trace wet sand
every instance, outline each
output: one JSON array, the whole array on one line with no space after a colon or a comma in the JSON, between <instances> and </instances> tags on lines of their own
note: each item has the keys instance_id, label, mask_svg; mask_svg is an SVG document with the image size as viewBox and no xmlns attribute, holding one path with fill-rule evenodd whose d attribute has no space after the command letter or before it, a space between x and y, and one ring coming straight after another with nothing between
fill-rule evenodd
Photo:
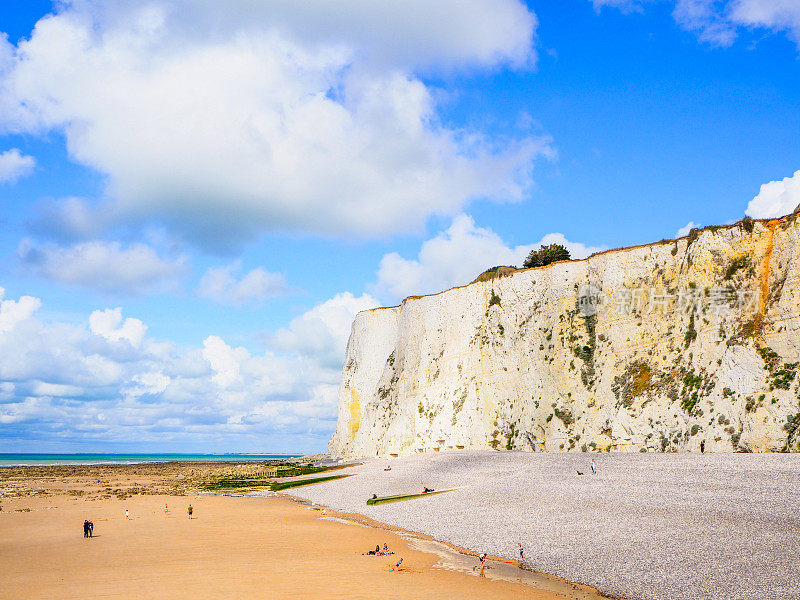
<instances>
[{"instance_id":1,"label":"wet sand","mask_svg":"<svg viewBox=\"0 0 800 600\"><path fill-rule=\"evenodd\" d=\"M4 494L0 516L0 598L7 600L66 598L286 598L436 598L525 598L548 600L565 597L518 583L461 572L462 566L446 564L438 550L399 532L360 526L317 511L286 498L236 497L202 494L172 495L132 492L171 489L169 466L148 474L131 466L128 470L87 468L56 473L50 470L0 474L0 489ZM396 555L380 557L362 555L369 549L386 542ZM83 519L94 521L94 539L83 538ZM404 562L402 571L389 571L401 556ZM185 478L190 468L183 465L177 471ZM189 503L193 506L193 519L187 517ZM108 497L108 489L120 491Z\"/></svg>"}]
</instances>

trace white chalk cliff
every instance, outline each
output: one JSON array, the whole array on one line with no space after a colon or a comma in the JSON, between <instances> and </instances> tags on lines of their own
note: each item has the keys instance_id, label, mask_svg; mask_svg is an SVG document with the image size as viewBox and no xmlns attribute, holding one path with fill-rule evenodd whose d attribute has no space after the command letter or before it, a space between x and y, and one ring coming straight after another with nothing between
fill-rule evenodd
<instances>
[{"instance_id":1,"label":"white chalk cliff","mask_svg":"<svg viewBox=\"0 0 800 600\"><path fill-rule=\"evenodd\" d=\"M340 390L338 424L328 448L333 456L359 457L478 448L541 451L699 451L702 441L706 451L797 451L800 434L797 369L800 358L800 218L796 216L695 230L685 238L601 253L584 260L557 263L475 283L430 296L407 298L401 306L360 312L352 325Z\"/></svg>"}]
</instances>

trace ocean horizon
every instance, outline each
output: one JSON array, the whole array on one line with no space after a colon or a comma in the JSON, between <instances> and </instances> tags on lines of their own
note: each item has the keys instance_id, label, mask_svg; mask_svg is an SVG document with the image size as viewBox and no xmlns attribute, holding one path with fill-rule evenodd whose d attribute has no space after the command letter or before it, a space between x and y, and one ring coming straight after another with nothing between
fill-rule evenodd
<instances>
[{"instance_id":1,"label":"ocean horizon","mask_svg":"<svg viewBox=\"0 0 800 600\"><path fill-rule=\"evenodd\" d=\"M211 453L207 454L199 453L0 453L0 467L7 466L37 466L70 465L117 464L132 464L169 462L256 461L273 460L300 457L302 453L288 454Z\"/></svg>"}]
</instances>

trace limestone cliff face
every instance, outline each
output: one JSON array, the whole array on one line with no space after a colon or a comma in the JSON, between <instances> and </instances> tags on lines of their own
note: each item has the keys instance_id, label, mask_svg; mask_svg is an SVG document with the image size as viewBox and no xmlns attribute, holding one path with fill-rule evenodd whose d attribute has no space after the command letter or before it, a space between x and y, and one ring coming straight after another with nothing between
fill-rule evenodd
<instances>
[{"instance_id":1,"label":"limestone cliff face","mask_svg":"<svg viewBox=\"0 0 800 600\"><path fill-rule=\"evenodd\" d=\"M356 317L348 345L341 385L338 424L328 449L335 456L370 456L477 448L560 451L698 451L703 441L706 451L797 451L800 434L797 363L800 359L800 221L793 216L771 221L746 221L732 226L705 229L678 240L606 252L581 261L563 262L457 288L432 296L409 298L399 307L362 312Z\"/></svg>"}]
</instances>

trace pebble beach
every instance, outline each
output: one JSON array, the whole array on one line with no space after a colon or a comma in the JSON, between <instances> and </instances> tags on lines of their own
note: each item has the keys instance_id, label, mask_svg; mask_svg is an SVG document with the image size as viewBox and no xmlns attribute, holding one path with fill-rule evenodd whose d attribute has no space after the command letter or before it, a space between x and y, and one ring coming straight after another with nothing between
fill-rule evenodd
<instances>
[{"instance_id":1,"label":"pebble beach","mask_svg":"<svg viewBox=\"0 0 800 600\"><path fill-rule=\"evenodd\" d=\"M509 559L517 558L517 543L521 541L528 554L528 568L594 587L608 596L652 600L800 600L800 582L795 578L800 547L800 485L800 456L785 454L560 454L462 451L391 459L372 459L343 471L357 476L292 490L293 495L345 512L362 514L377 521L421 533L456 546ZM424 487L454 491L402 502L366 506L366 500L374 494L381 496L421 492ZM598 473L592 476L589 462L595 457Z\"/></svg>"}]
</instances>

